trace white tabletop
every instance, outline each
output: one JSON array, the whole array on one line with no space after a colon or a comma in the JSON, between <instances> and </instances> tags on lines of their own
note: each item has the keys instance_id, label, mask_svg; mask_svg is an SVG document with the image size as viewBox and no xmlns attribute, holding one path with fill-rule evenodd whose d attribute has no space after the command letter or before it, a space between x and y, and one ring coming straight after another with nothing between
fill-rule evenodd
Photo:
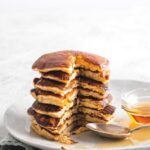
<instances>
[{"instance_id":1,"label":"white tabletop","mask_svg":"<svg viewBox=\"0 0 150 150\"><path fill-rule=\"evenodd\" d=\"M60 1L45 0L45 1L36 0L28 1L7 0L5 1L0 1L0 97L1 95L0 104L0 135L2 136L6 133L3 127L3 116L4 112L9 105L16 101L28 100L31 87L32 89L32 79L36 76L35 72L31 70L32 63L42 54L56 50L71 49L92 52L106 57L110 60L111 78L119 78L139 80L150 81L150 16L150 4L146 1L126 0L126 2L121 2L118 0L113 1L109 0L104 1L88 0L78 1L80 0L72 1L68 0Z\"/></svg>"}]
</instances>

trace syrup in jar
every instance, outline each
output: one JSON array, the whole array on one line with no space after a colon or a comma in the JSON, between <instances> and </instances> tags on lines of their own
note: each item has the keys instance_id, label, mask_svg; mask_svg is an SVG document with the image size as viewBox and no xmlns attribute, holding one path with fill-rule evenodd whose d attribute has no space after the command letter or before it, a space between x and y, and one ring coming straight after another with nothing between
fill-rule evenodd
<instances>
[{"instance_id":1,"label":"syrup in jar","mask_svg":"<svg viewBox=\"0 0 150 150\"><path fill-rule=\"evenodd\" d=\"M139 102L129 107L125 106L122 106L122 107L128 114L131 120L139 124L139 123L142 124L146 124L150 123L150 102Z\"/></svg>"}]
</instances>

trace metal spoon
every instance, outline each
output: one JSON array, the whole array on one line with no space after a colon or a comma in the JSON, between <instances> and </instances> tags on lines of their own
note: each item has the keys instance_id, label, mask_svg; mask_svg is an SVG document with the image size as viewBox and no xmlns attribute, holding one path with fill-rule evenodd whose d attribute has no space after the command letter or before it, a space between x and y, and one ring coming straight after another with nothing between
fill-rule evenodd
<instances>
[{"instance_id":1,"label":"metal spoon","mask_svg":"<svg viewBox=\"0 0 150 150\"><path fill-rule=\"evenodd\" d=\"M91 130L98 133L100 135L104 137L118 139L123 139L129 137L131 133L140 129L145 128L150 128L150 124L142 125L133 129L129 129L129 128L113 124L109 124L93 123L90 123L86 124L86 127Z\"/></svg>"}]
</instances>

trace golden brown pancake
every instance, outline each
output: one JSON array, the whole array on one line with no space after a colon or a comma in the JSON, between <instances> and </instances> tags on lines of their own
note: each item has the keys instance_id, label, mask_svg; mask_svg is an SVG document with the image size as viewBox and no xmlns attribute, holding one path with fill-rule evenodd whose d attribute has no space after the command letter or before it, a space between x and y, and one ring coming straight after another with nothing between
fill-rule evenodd
<instances>
[{"instance_id":1,"label":"golden brown pancake","mask_svg":"<svg viewBox=\"0 0 150 150\"><path fill-rule=\"evenodd\" d=\"M43 127L49 128L53 127L57 127L63 124L65 124L63 123L67 120L65 119L69 119L72 115L77 113L77 111L76 107L75 107L71 109L65 113L62 117L63 118L54 118L50 116L46 115L39 114L31 108L28 109L28 113L31 117L35 119L38 124Z\"/></svg>"},{"instance_id":2,"label":"golden brown pancake","mask_svg":"<svg viewBox=\"0 0 150 150\"><path fill-rule=\"evenodd\" d=\"M38 110L45 112L46 115L48 112L58 112L62 110L62 108L58 106L49 104L40 103L37 101L35 101L32 105L32 107L35 111Z\"/></svg>"},{"instance_id":3,"label":"golden brown pancake","mask_svg":"<svg viewBox=\"0 0 150 150\"><path fill-rule=\"evenodd\" d=\"M87 89L97 92L101 94L105 94L105 93L108 89L108 85L106 84L102 84L102 83L85 77L80 77L79 80L79 87L86 89Z\"/></svg>"},{"instance_id":4,"label":"golden brown pancake","mask_svg":"<svg viewBox=\"0 0 150 150\"><path fill-rule=\"evenodd\" d=\"M45 78L57 81L68 84L70 81L76 78L77 75L78 77L79 71L80 70L75 70L71 73L73 74L69 74L65 72L59 71L53 71L42 73L42 77Z\"/></svg>"},{"instance_id":5,"label":"golden brown pancake","mask_svg":"<svg viewBox=\"0 0 150 150\"><path fill-rule=\"evenodd\" d=\"M44 72L55 71L60 70L68 73L72 73L74 66L75 61L75 57L72 55L69 54L71 53L68 53L61 51L59 52L55 52L43 55L33 64L32 68L37 71Z\"/></svg>"},{"instance_id":6,"label":"golden brown pancake","mask_svg":"<svg viewBox=\"0 0 150 150\"><path fill-rule=\"evenodd\" d=\"M98 71L100 72L108 66L109 62L106 58L93 54L88 53L84 52L76 51L57 51L59 52L55 52L43 55L33 64L32 68L37 71L43 72L47 72L56 70L60 70L68 73L72 73L73 69L75 66L78 67L91 70L92 71Z\"/></svg>"},{"instance_id":7,"label":"golden brown pancake","mask_svg":"<svg viewBox=\"0 0 150 150\"><path fill-rule=\"evenodd\" d=\"M63 96L69 92L74 88L77 87L78 83L77 80L73 79L75 80L72 80L70 84L67 84L52 80L43 78L35 78L33 81L33 83L36 89L37 88L38 88L45 91L49 91L54 93L57 94L63 95Z\"/></svg>"},{"instance_id":8,"label":"golden brown pancake","mask_svg":"<svg viewBox=\"0 0 150 150\"><path fill-rule=\"evenodd\" d=\"M47 91L44 91L39 89L32 89L31 91L31 95L38 101L42 103L55 105L58 106L62 107L67 106L67 108L70 104L70 102L73 102L77 96L78 91L77 89L73 89L72 91L68 93L64 96L58 95L60 94L55 94L51 92Z\"/></svg>"},{"instance_id":9,"label":"golden brown pancake","mask_svg":"<svg viewBox=\"0 0 150 150\"><path fill-rule=\"evenodd\" d=\"M40 126L44 128L53 134L62 134L65 130L67 128L73 124L74 124L75 127L76 123L75 122L80 119L77 117L75 116L77 115L72 115L69 119L65 120L63 124L59 126L55 127L49 127L49 128L42 126L39 124L37 122L34 118L32 119L31 120L35 122Z\"/></svg>"},{"instance_id":10,"label":"golden brown pancake","mask_svg":"<svg viewBox=\"0 0 150 150\"><path fill-rule=\"evenodd\" d=\"M45 137L46 139L58 141L62 143L69 144L73 144L74 142L71 138L65 135L66 134L68 134L73 130L74 126L75 125L72 125L64 130L64 134L56 134L52 133L45 128L44 128L39 125L34 121L32 121L31 127L34 131L36 133L41 136Z\"/></svg>"},{"instance_id":11,"label":"golden brown pancake","mask_svg":"<svg viewBox=\"0 0 150 150\"><path fill-rule=\"evenodd\" d=\"M84 126L88 123L106 123L109 121L105 120L103 119L105 118L101 117L95 116L88 114L81 113L77 116L81 119L79 120L78 120L77 124L81 125L79 126Z\"/></svg>"},{"instance_id":12,"label":"golden brown pancake","mask_svg":"<svg viewBox=\"0 0 150 150\"><path fill-rule=\"evenodd\" d=\"M32 109L37 113L50 116L56 118L61 118L64 114L64 113L70 109L72 107L78 104L78 99L75 99L74 101L70 103L71 104L67 106L69 107L65 106L63 108L55 105L40 103L37 101L35 101L32 105Z\"/></svg>"},{"instance_id":13,"label":"golden brown pancake","mask_svg":"<svg viewBox=\"0 0 150 150\"><path fill-rule=\"evenodd\" d=\"M102 71L106 68L108 67L109 63L109 62L106 58L99 56L95 54L92 54L85 52L74 51L74 52L76 56L76 66L77 68L81 68L88 69L92 71L97 71L101 72Z\"/></svg>"},{"instance_id":14,"label":"golden brown pancake","mask_svg":"<svg viewBox=\"0 0 150 150\"><path fill-rule=\"evenodd\" d=\"M109 92L107 90L104 94L96 92L88 89L80 88L78 94L80 96L93 97L93 98L102 99L108 96Z\"/></svg>"},{"instance_id":15,"label":"golden brown pancake","mask_svg":"<svg viewBox=\"0 0 150 150\"><path fill-rule=\"evenodd\" d=\"M86 114L90 114L88 115L95 117L99 117L104 118L102 119L107 121L111 119L109 118L111 118L113 113L114 113L115 109L113 106L109 105L107 106L103 109L101 110L93 109L86 107L80 107L78 108L79 112Z\"/></svg>"},{"instance_id":16,"label":"golden brown pancake","mask_svg":"<svg viewBox=\"0 0 150 150\"><path fill-rule=\"evenodd\" d=\"M102 109L111 103L112 99L112 96L110 94L105 98L103 99L99 99L91 97L83 97L83 96L78 98L79 100L79 106L81 106L95 109L100 110Z\"/></svg>"},{"instance_id":17,"label":"golden brown pancake","mask_svg":"<svg viewBox=\"0 0 150 150\"><path fill-rule=\"evenodd\" d=\"M88 70L84 69L80 69L80 74L81 76L89 78L100 82L104 83L104 84L109 82L109 76L110 72L107 68L107 70L103 70L103 72L101 72L95 71L95 72Z\"/></svg>"}]
</instances>

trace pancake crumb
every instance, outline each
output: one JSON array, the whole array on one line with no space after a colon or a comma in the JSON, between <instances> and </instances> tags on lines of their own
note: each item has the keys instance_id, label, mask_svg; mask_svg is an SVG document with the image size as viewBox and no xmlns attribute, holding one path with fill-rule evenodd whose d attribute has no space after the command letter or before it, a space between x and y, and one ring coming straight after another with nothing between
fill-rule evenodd
<instances>
[{"instance_id":1,"label":"pancake crumb","mask_svg":"<svg viewBox=\"0 0 150 150\"><path fill-rule=\"evenodd\" d=\"M59 135L58 141L65 144L72 144L79 143L73 140L68 136L61 135L60 137Z\"/></svg>"},{"instance_id":2,"label":"pancake crumb","mask_svg":"<svg viewBox=\"0 0 150 150\"><path fill-rule=\"evenodd\" d=\"M62 150L66 150L67 149L62 146L60 149Z\"/></svg>"}]
</instances>

